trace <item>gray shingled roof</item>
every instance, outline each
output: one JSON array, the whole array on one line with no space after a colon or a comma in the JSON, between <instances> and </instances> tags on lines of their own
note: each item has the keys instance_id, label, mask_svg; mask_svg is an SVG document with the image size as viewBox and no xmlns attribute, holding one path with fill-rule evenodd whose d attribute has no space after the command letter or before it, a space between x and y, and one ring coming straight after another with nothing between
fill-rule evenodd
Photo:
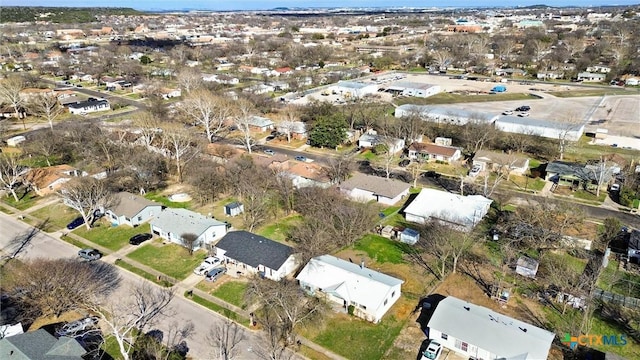
<instances>
[{"instance_id":1,"label":"gray shingled roof","mask_svg":"<svg viewBox=\"0 0 640 360\"><path fill-rule=\"evenodd\" d=\"M397 195L410 188L410 184L405 183L399 180L391 179L358 173L357 172L354 176L343 182L339 186L341 189L350 190L357 188L363 190L369 191L375 194L387 197L388 198L395 198Z\"/></svg>"},{"instance_id":2,"label":"gray shingled roof","mask_svg":"<svg viewBox=\"0 0 640 360\"><path fill-rule=\"evenodd\" d=\"M165 231L181 236L190 232L199 236L212 226L224 226L224 223L214 219L189 210L177 208L165 208L156 218L151 221L151 225L160 228Z\"/></svg>"},{"instance_id":3,"label":"gray shingled roof","mask_svg":"<svg viewBox=\"0 0 640 360\"><path fill-rule=\"evenodd\" d=\"M33 332L29 332L5 338L0 341L0 358L6 359L27 360L82 360L82 357L86 352L76 340L64 337L57 339L42 328Z\"/></svg>"},{"instance_id":4,"label":"gray shingled roof","mask_svg":"<svg viewBox=\"0 0 640 360\"><path fill-rule=\"evenodd\" d=\"M123 215L129 218L131 218L138 214L141 211L148 206L161 206L161 204L151 201L141 196L136 195L128 192L120 192L114 195L116 201L116 205L109 209L114 213L119 216Z\"/></svg>"},{"instance_id":5,"label":"gray shingled roof","mask_svg":"<svg viewBox=\"0 0 640 360\"><path fill-rule=\"evenodd\" d=\"M254 267L262 265L271 269L278 270L286 261L293 252L293 248L264 237L245 231L233 231L226 234L216 245L216 247L226 251L225 256Z\"/></svg>"}]
</instances>

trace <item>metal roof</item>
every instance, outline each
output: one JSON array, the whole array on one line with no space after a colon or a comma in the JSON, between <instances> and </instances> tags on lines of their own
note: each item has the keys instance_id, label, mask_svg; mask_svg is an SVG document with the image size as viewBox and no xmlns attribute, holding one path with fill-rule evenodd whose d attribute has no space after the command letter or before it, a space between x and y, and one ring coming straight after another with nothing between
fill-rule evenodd
<instances>
[{"instance_id":1,"label":"metal roof","mask_svg":"<svg viewBox=\"0 0 640 360\"><path fill-rule=\"evenodd\" d=\"M182 236L183 234L192 233L200 236L208 229L213 226L226 226L224 223L214 219L189 210L177 208L166 208L154 219L150 222L152 226L160 228L166 232L170 232L178 236Z\"/></svg>"}]
</instances>

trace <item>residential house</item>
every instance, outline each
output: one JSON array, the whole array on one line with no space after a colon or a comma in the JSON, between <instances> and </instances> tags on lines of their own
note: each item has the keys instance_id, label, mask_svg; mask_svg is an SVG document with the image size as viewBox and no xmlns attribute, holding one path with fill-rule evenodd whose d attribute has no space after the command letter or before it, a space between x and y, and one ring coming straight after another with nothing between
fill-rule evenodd
<instances>
[{"instance_id":1,"label":"residential house","mask_svg":"<svg viewBox=\"0 0 640 360\"><path fill-rule=\"evenodd\" d=\"M424 188L418 195L405 209L405 217L407 221L423 224L431 220L447 225L462 231L469 231L478 224L487 213L490 207L492 200L480 195L472 195L464 196L439 190Z\"/></svg>"},{"instance_id":2,"label":"residential house","mask_svg":"<svg viewBox=\"0 0 640 360\"><path fill-rule=\"evenodd\" d=\"M605 168L600 168L596 165L589 165L560 161L553 161L547 164L545 180L554 182L559 186L570 186L575 190L581 188L587 190L593 190L597 188L599 181L602 188L606 188L614 174L616 166L611 166L605 165Z\"/></svg>"},{"instance_id":3,"label":"residential house","mask_svg":"<svg viewBox=\"0 0 640 360\"><path fill-rule=\"evenodd\" d=\"M536 260L526 256L521 256L516 263L516 273L529 278L535 278L539 267L539 262Z\"/></svg>"},{"instance_id":4,"label":"residential house","mask_svg":"<svg viewBox=\"0 0 640 360\"><path fill-rule=\"evenodd\" d=\"M186 209L174 208L166 208L150 222L151 232L169 241L182 245L184 245L183 236L186 234L193 234L197 236L193 248L197 249L211 244L225 235L227 229L226 224L214 219Z\"/></svg>"},{"instance_id":5,"label":"residential house","mask_svg":"<svg viewBox=\"0 0 640 360\"><path fill-rule=\"evenodd\" d=\"M635 263L640 264L640 230L632 230L629 234L629 238L627 250L627 254L629 261Z\"/></svg>"},{"instance_id":6,"label":"residential house","mask_svg":"<svg viewBox=\"0 0 640 360\"><path fill-rule=\"evenodd\" d=\"M168 99L181 96L181 89L179 88L171 89L173 88L162 88L160 93L163 99Z\"/></svg>"},{"instance_id":7,"label":"residential house","mask_svg":"<svg viewBox=\"0 0 640 360\"><path fill-rule=\"evenodd\" d=\"M525 76L527 72L521 69L509 68L505 68L507 69L499 69L495 70L495 75L500 76Z\"/></svg>"},{"instance_id":8,"label":"residential house","mask_svg":"<svg viewBox=\"0 0 640 360\"><path fill-rule=\"evenodd\" d=\"M325 170L322 166L306 162L296 162L289 165L285 171L292 180L294 187L301 188L313 186L317 187L326 188L330 187L332 183Z\"/></svg>"},{"instance_id":9,"label":"residential house","mask_svg":"<svg viewBox=\"0 0 640 360\"><path fill-rule=\"evenodd\" d=\"M251 129L256 130L261 132L265 132L273 130L275 125L273 121L270 119L264 117L258 116L251 116L248 120L248 124Z\"/></svg>"},{"instance_id":10,"label":"residential house","mask_svg":"<svg viewBox=\"0 0 640 360\"><path fill-rule=\"evenodd\" d=\"M405 143L404 139L400 139L382 136L383 135L379 135L374 131L369 129L369 131L361 135L358 140L358 146L362 148L372 148L378 145L383 144L387 146L390 153L394 154L404 149Z\"/></svg>"},{"instance_id":11,"label":"residential house","mask_svg":"<svg viewBox=\"0 0 640 360\"><path fill-rule=\"evenodd\" d=\"M582 122L569 122L542 120L529 117L511 116L498 116L494 123L496 129L505 132L539 136L557 140L562 139L569 141L576 141L580 139L584 132L586 125Z\"/></svg>"},{"instance_id":12,"label":"residential house","mask_svg":"<svg viewBox=\"0 0 640 360\"><path fill-rule=\"evenodd\" d=\"M414 142L408 147L408 157L413 160L420 161L440 161L450 163L459 160L462 156L461 149L454 147L428 143Z\"/></svg>"},{"instance_id":13,"label":"residential house","mask_svg":"<svg viewBox=\"0 0 640 360\"><path fill-rule=\"evenodd\" d=\"M299 121L282 121L277 125L276 129L278 133L283 134L288 136L290 135L292 139L305 139L308 135L306 128L306 123Z\"/></svg>"},{"instance_id":14,"label":"residential house","mask_svg":"<svg viewBox=\"0 0 640 360\"><path fill-rule=\"evenodd\" d=\"M105 214L114 225L117 226L125 224L130 226L135 227L149 220L160 213L163 207L161 204L151 201L141 196L126 192L119 192L114 195L114 205L105 210Z\"/></svg>"},{"instance_id":15,"label":"residential house","mask_svg":"<svg viewBox=\"0 0 640 360\"><path fill-rule=\"evenodd\" d=\"M68 165L64 164L60 165L30 169L25 176L25 182L37 195L42 196L48 195L59 190L63 184L75 177L83 176L87 176L87 173L76 169Z\"/></svg>"},{"instance_id":16,"label":"residential house","mask_svg":"<svg viewBox=\"0 0 640 360\"><path fill-rule=\"evenodd\" d=\"M596 73L606 73L604 74L611 72L611 67L604 65L603 65L599 64L601 65L588 66L585 70L587 71L585 72Z\"/></svg>"},{"instance_id":17,"label":"residential house","mask_svg":"<svg viewBox=\"0 0 640 360\"><path fill-rule=\"evenodd\" d=\"M577 79L586 82L601 82L605 80L606 76L606 74L601 73L581 72L577 74Z\"/></svg>"},{"instance_id":18,"label":"residential house","mask_svg":"<svg viewBox=\"0 0 640 360\"><path fill-rule=\"evenodd\" d=\"M399 298L401 294L401 286L404 281L368 268L363 263L357 264L329 255L322 255L311 259L296 278L303 289L310 294L324 299L342 306L344 310L373 323L378 323L384 315Z\"/></svg>"},{"instance_id":19,"label":"residential house","mask_svg":"<svg viewBox=\"0 0 640 360\"><path fill-rule=\"evenodd\" d=\"M564 72L558 71L541 71L537 73L537 79L562 79L564 76Z\"/></svg>"},{"instance_id":20,"label":"residential house","mask_svg":"<svg viewBox=\"0 0 640 360\"><path fill-rule=\"evenodd\" d=\"M0 358L22 360L83 360L83 357L87 352L75 338L65 337L57 338L42 328L35 331L20 334L0 339Z\"/></svg>"},{"instance_id":21,"label":"residential house","mask_svg":"<svg viewBox=\"0 0 640 360\"><path fill-rule=\"evenodd\" d=\"M507 359L534 360L547 359L555 335L554 333L519 320L496 312L492 310L454 297L449 296L438 303L427 325L429 338L434 340L465 358L488 359Z\"/></svg>"},{"instance_id":22,"label":"residential house","mask_svg":"<svg viewBox=\"0 0 640 360\"><path fill-rule=\"evenodd\" d=\"M523 175L529 170L529 159L520 155L496 152L485 150L478 150L473 157L473 166L480 166L480 171L507 171L514 174Z\"/></svg>"},{"instance_id":23,"label":"residential house","mask_svg":"<svg viewBox=\"0 0 640 360\"><path fill-rule=\"evenodd\" d=\"M394 179L389 179L382 177L357 173L355 175L338 185L339 190L353 200L357 201L366 202L373 200L382 204L389 205L394 205L403 199L409 192L410 184Z\"/></svg>"},{"instance_id":24,"label":"residential house","mask_svg":"<svg viewBox=\"0 0 640 360\"><path fill-rule=\"evenodd\" d=\"M71 103L67 105L68 109L71 114L84 114L101 111L110 110L110 105L108 100L101 100L83 101L81 102Z\"/></svg>"},{"instance_id":25,"label":"residential house","mask_svg":"<svg viewBox=\"0 0 640 360\"><path fill-rule=\"evenodd\" d=\"M215 246L215 252L216 256L225 262L228 268L231 267L239 272L243 274L258 274L263 277L276 281L280 280L293 272L297 266L297 262L294 255L294 249L286 245L247 231L233 231L226 234Z\"/></svg>"},{"instance_id":26,"label":"residential house","mask_svg":"<svg viewBox=\"0 0 640 360\"><path fill-rule=\"evenodd\" d=\"M243 89L243 92L257 94L265 94L270 93L275 91L275 87L265 84L256 84Z\"/></svg>"}]
</instances>

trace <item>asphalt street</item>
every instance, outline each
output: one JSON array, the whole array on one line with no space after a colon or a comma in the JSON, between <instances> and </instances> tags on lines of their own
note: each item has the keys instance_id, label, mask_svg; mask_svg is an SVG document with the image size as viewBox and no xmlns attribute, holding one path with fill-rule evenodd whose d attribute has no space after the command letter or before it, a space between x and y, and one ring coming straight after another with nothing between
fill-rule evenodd
<instances>
[{"instance_id":1,"label":"asphalt street","mask_svg":"<svg viewBox=\"0 0 640 360\"><path fill-rule=\"evenodd\" d=\"M190 320L194 325L194 334L186 341L189 348L188 355L194 359L213 359L213 348L207 338L211 328L224 321L222 317L183 297L177 292L171 304L170 316L159 319L155 328L167 332L175 324L183 324ZM38 232L32 239L28 246L15 257L22 260L38 258L77 258L77 248L44 232ZM3 258L13 252L14 248L12 242L15 237L30 232L33 228L29 225L17 219L13 216L0 212L0 248ZM144 280L133 274L119 268L122 278L121 286L112 293L109 300L120 305L129 294L129 289ZM259 358L251 351L258 345L258 333L243 329L244 339L239 345L237 358L250 360Z\"/></svg>"}]
</instances>

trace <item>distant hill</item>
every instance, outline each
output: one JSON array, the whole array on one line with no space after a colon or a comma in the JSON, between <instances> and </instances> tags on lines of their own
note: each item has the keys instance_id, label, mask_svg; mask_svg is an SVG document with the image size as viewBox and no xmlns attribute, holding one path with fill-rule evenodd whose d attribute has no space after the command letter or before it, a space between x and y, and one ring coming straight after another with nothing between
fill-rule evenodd
<instances>
[{"instance_id":1,"label":"distant hill","mask_svg":"<svg viewBox=\"0 0 640 360\"><path fill-rule=\"evenodd\" d=\"M56 7L20 7L14 6L4 7L3 5L0 15L0 23L28 22L39 21L49 21L53 23L87 23L96 21L96 15L129 15L142 14L140 12L130 8L106 8L98 7L94 8Z\"/></svg>"}]
</instances>

